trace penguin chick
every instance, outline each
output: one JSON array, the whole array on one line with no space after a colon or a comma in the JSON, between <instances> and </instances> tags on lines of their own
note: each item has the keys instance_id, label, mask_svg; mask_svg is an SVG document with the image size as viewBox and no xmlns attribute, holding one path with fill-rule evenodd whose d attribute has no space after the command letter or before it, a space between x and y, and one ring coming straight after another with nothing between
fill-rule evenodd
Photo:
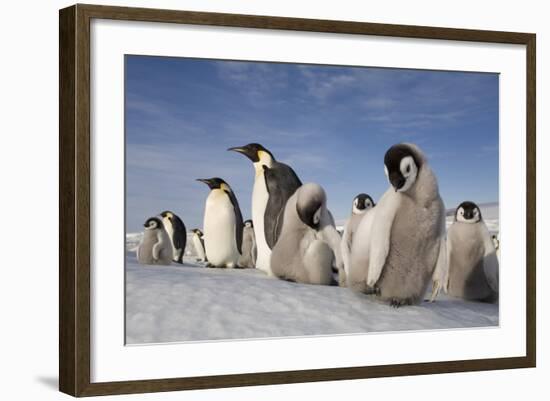
<instances>
[{"instance_id":1,"label":"penguin chick","mask_svg":"<svg viewBox=\"0 0 550 401\"><path fill-rule=\"evenodd\" d=\"M141 241L137 249L137 259L139 264L160 265L167 265L171 264L173 254L173 250L170 239L164 228L161 220L156 217L150 217L144 224L145 230Z\"/></svg>"},{"instance_id":2,"label":"penguin chick","mask_svg":"<svg viewBox=\"0 0 550 401\"><path fill-rule=\"evenodd\" d=\"M460 204L456 210L453 224L449 228L447 235L447 248L449 269L447 291L449 295L465 299L490 302L496 301L498 297L499 265L493 240L483 220L479 207L474 202L466 201Z\"/></svg>"},{"instance_id":3,"label":"penguin chick","mask_svg":"<svg viewBox=\"0 0 550 401\"><path fill-rule=\"evenodd\" d=\"M230 186L222 178L197 179L209 186L210 192L206 200L204 218L204 241L206 256L208 259L208 263L214 267L225 267L232 268L236 267L241 253L243 226L242 216L238 202Z\"/></svg>"},{"instance_id":4,"label":"penguin chick","mask_svg":"<svg viewBox=\"0 0 550 401\"><path fill-rule=\"evenodd\" d=\"M183 222L177 215L170 211L163 211L161 215L165 229L171 241L173 249L173 261L177 263L183 263L182 259L184 254L187 239L187 235L186 228Z\"/></svg>"},{"instance_id":5,"label":"penguin chick","mask_svg":"<svg viewBox=\"0 0 550 401\"><path fill-rule=\"evenodd\" d=\"M256 260L257 254L257 250L256 246L254 229L252 220L246 220L244 223L243 235L242 246L242 253L240 259L239 257L238 266L244 268L254 268Z\"/></svg>"},{"instance_id":6,"label":"penguin chick","mask_svg":"<svg viewBox=\"0 0 550 401\"><path fill-rule=\"evenodd\" d=\"M390 187L372 210L364 215L360 222L352 242L348 286L353 290L368 293L374 293L376 297L396 307L404 305L417 304L422 301L431 278L433 282L432 301L436 297L446 280L445 213L444 205L439 194L437 180L421 150L414 144L398 144L391 147L386 153L384 159L385 174L389 181Z\"/></svg>"},{"instance_id":7,"label":"penguin chick","mask_svg":"<svg viewBox=\"0 0 550 401\"><path fill-rule=\"evenodd\" d=\"M345 286L346 280L346 276L349 272L350 256L351 248L353 237L358 225L364 214L375 206L373 199L368 194L360 193L353 199L351 215L345 225L342 237L341 245L341 249L344 265L344 273L339 279L341 286Z\"/></svg>"},{"instance_id":8,"label":"penguin chick","mask_svg":"<svg viewBox=\"0 0 550 401\"><path fill-rule=\"evenodd\" d=\"M201 230L199 229L193 229L192 232L193 234L192 239L197 258L197 262L198 261L206 262L207 261L204 248L204 243L203 234Z\"/></svg>"},{"instance_id":9,"label":"penguin chick","mask_svg":"<svg viewBox=\"0 0 550 401\"><path fill-rule=\"evenodd\" d=\"M330 285L332 281L332 267L335 262L337 266L343 267L340 250L340 237L334 225L332 217L326 208L326 194L322 187L317 184L309 183L301 186L289 199L286 204L281 234L272 251L271 260L272 271L275 276L282 279L301 283Z\"/></svg>"}]
</instances>

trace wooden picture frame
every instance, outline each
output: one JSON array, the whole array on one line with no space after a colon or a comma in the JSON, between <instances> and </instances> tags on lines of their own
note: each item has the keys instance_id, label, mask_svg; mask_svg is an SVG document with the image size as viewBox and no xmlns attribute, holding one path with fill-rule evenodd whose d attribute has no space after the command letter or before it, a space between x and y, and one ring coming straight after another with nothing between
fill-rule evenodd
<instances>
[{"instance_id":1,"label":"wooden picture frame","mask_svg":"<svg viewBox=\"0 0 550 401\"><path fill-rule=\"evenodd\" d=\"M536 38L535 34L337 21L244 15L86 5L76 5L60 10L59 16L60 38L60 99L59 108L60 138L60 188L59 214L60 218L59 369L59 391L75 396L86 396L213 388L397 376L534 367L536 363L536 280L535 264L536 244L536 136L535 131L536 109L535 98ZM520 357L433 362L390 365L273 372L94 383L90 379L91 345L90 322L90 117L90 21L95 18L117 20L174 23L199 25L367 35L525 45L526 49L527 153L526 279L526 356Z\"/></svg>"}]
</instances>

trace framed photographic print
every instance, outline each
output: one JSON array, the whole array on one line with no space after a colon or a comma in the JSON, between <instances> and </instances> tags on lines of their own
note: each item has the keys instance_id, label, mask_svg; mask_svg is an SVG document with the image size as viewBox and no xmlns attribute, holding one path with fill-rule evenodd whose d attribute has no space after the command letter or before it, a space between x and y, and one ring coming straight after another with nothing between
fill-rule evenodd
<instances>
[{"instance_id":1,"label":"framed photographic print","mask_svg":"<svg viewBox=\"0 0 550 401\"><path fill-rule=\"evenodd\" d=\"M535 265L535 34L86 5L76 5L60 11L60 391L76 396L85 396L531 367L536 362Z\"/></svg>"}]
</instances>

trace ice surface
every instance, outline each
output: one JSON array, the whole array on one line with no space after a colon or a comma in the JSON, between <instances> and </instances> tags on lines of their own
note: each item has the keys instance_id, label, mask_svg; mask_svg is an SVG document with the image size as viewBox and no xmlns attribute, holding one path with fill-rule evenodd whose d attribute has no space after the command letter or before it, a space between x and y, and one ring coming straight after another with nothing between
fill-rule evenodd
<instances>
[{"instance_id":1,"label":"ice surface","mask_svg":"<svg viewBox=\"0 0 550 401\"><path fill-rule=\"evenodd\" d=\"M271 278L257 269L227 269L207 268L190 257L185 257L185 265L173 264L169 266L146 266L138 264L133 253L128 252L126 271L126 339L129 344L206 340L319 335L407 330L416 330L492 326L498 325L498 305L462 301L443 296L433 303L425 302L420 305L395 309L341 287L298 284Z\"/></svg>"}]
</instances>

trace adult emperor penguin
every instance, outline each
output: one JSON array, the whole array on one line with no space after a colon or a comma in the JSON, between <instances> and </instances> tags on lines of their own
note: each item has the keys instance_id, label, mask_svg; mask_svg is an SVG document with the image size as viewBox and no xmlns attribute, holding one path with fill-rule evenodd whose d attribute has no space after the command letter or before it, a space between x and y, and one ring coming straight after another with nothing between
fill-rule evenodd
<instances>
[{"instance_id":1,"label":"adult emperor penguin","mask_svg":"<svg viewBox=\"0 0 550 401\"><path fill-rule=\"evenodd\" d=\"M256 267L271 275L270 262L271 252L280 235L285 207L287 201L302 183L292 168L285 164L276 161L272 153L260 144L252 143L241 147L234 147L227 150L238 152L248 157L253 163L255 171L255 177L252 198L252 219L254 223L257 249L258 254L256 263Z\"/></svg>"},{"instance_id":2,"label":"adult emperor penguin","mask_svg":"<svg viewBox=\"0 0 550 401\"><path fill-rule=\"evenodd\" d=\"M199 229L193 229L192 232L193 234L192 239L198 262L199 261L205 262L207 261L205 253L203 234L201 230Z\"/></svg>"},{"instance_id":3,"label":"adult emperor penguin","mask_svg":"<svg viewBox=\"0 0 550 401\"><path fill-rule=\"evenodd\" d=\"M257 252L254 229L252 220L246 220L244 223L243 235L242 246L242 253L239 259L238 263L239 267L246 268L254 268L257 256Z\"/></svg>"},{"instance_id":4,"label":"adult emperor penguin","mask_svg":"<svg viewBox=\"0 0 550 401\"><path fill-rule=\"evenodd\" d=\"M421 150L414 144L398 144L391 147L386 153L384 158L385 172L391 186L384 194L376 206L362 218L353 239L348 285L353 290L374 294L380 299L395 307L421 303L431 278L433 280L432 301L436 297L445 282L447 273L445 238L445 208L438 191L437 180Z\"/></svg>"},{"instance_id":5,"label":"adult emperor penguin","mask_svg":"<svg viewBox=\"0 0 550 401\"><path fill-rule=\"evenodd\" d=\"M343 267L340 249L340 237L333 223L332 217L326 206L326 194L322 187L312 182L301 186L289 199L286 204L281 234L279 239L273 248L271 259L271 266L273 274L277 277L282 279L301 283L330 285L333 281L332 270L333 265Z\"/></svg>"},{"instance_id":6,"label":"adult emperor penguin","mask_svg":"<svg viewBox=\"0 0 550 401\"><path fill-rule=\"evenodd\" d=\"M339 277L340 285L345 285L346 281L346 276L349 270L351 246L354 234L357 229L359 223L364 214L375 206L373 199L368 194L360 193L355 197L353 201L351 215L345 225L341 243L341 249L344 266L344 272L346 273Z\"/></svg>"},{"instance_id":7,"label":"adult emperor penguin","mask_svg":"<svg viewBox=\"0 0 550 401\"><path fill-rule=\"evenodd\" d=\"M215 267L226 267L230 268L237 267L237 263L240 256L243 230L243 223L242 216L238 202L230 186L223 179L222 178L197 179L209 186L210 192L206 201L204 219L204 241L206 256L210 264Z\"/></svg>"},{"instance_id":8,"label":"adult emperor penguin","mask_svg":"<svg viewBox=\"0 0 550 401\"><path fill-rule=\"evenodd\" d=\"M156 217L150 217L144 224L145 229L141 240L136 252L138 263L143 264L149 264L153 265L157 264L162 265L168 265L171 263L173 256L173 248L169 237L160 218Z\"/></svg>"},{"instance_id":9,"label":"adult emperor penguin","mask_svg":"<svg viewBox=\"0 0 550 401\"><path fill-rule=\"evenodd\" d=\"M172 244L173 250L173 261L181 264L185 249L187 239L187 235L186 228L182 220L176 215L170 211L165 211L160 214L163 220L163 224L165 229L168 234Z\"/></svg>"},{"instance_id":10,"label":"adult emperor penguin","mask_svg":"<svg viewBox=\"0 0 550 401\"><path fill-rule=\"evenodd\" d=\"M453 224L449 228L447 235L448 269L448 280L447 293L452 296L472 300L491 302L496 301L498 297L499 265L493 240L483 220L479 207L474 202L466 201L460 204L456 210Z\"/></svg>"}]
</instances>

